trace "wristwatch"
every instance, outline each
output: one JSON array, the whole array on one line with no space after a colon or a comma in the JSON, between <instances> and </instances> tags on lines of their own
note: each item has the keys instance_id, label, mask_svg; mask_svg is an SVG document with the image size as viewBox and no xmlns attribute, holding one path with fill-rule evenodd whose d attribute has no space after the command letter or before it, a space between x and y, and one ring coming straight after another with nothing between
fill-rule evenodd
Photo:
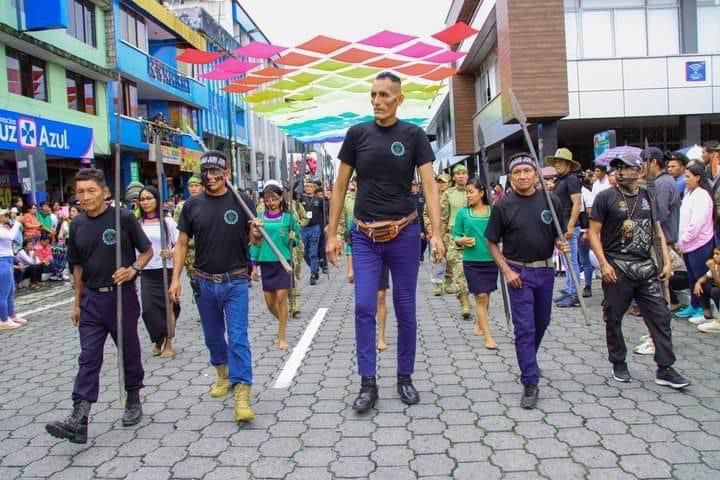
<instances>
[{"instance_id":1,"label":"wristwatch","mask_svg":"<svg viewBox=\"0 0 720 480\"><path fill-rule=\"evenodd\" d=\"M138 262L136 261L130 266L135 270L136 274L136 275L140 275L142 271L142 268Z\"/></svg>"}]
</instances>

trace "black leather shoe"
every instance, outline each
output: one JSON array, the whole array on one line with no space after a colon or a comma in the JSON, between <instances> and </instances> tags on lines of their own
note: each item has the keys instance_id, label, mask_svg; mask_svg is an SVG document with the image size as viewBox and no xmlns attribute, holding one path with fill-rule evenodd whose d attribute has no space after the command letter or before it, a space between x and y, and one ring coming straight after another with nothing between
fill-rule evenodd
<instances>
[{"instance_id":1,"label":"black leather shoe","mask_svg":"<svg viewBox=\"0 0 720 480\"><path fill-rule=\"evenodd\" d=\"M123 426L131 426L139 423L143 415L141 403L140 404L139 390L133 390L131 391L127 391L126 407L122 419Z\"/></svg>"},{"instance_id":2,"label":"black leather shoe","mask_svg":"<svg viewBox=\"0 0 720 480\"><path fill-rule=\"evenodd\" d=\"M418 403L420 399L419 394L413 385L411 377L408 375L398 375L397 390L400 396L401 401L407 405L413 405Z\"/></svg>"},{"instance_id":3,"label":"black leather shoe","mask_svg":"<svg viewBox=\"0 0 720 480\"><path fill-rule=\"evenodd\" d=\"M317 284L317 280L314 275L311 275L310 280L310 285L313 286Z\"/></svg>"},{"instance_id":4,"label":"black leather shoe","mask_svg":"<svg viewBox=\"0 0 720 480\"><path fill-rule=\"evenodd\" d=\"M537 403L539 390L537 385L524 385L524 389L523 394L521 398L521 407L524 409L534 409Z\"/></svg>"},{"instance_id":5,"label":"black leather shoe","mask_svg":"<svg viewBox=\"0 0 720 480\"><path fill-rule=\"evenodd\" d=\"M362 377L360 390L352 406L353 410L361 413L369 410L373 408L378 398L378 390L375 377L373 376L368 376L366 377Z\"/></svg>"},{"instance_id":6,"label":"black leather shoe","mask_svg":"<svg viewBox=\"0 0 720 480\"><path fill-rule=\"evenodd\" d=\"M50 435L57 438L66 439L73 443L84 444L87 442L88 418L91 406L90 402L83 400L74 402L72 413L63 421L57 421L46 424L45 429Z\"/></svg>"}]
</instances>

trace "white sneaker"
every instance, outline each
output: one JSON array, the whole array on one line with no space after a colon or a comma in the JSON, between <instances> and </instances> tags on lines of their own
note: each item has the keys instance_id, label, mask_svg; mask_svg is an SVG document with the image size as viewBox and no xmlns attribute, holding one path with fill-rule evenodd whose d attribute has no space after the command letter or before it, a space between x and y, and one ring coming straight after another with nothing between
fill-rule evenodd
<instances>
[{"instance_id":1,"label":"white sneaker","mask_svg":"<svg viewBox=\"0 0 720 480\"><path fill-rule=\"evenodd\" d=\"M636 354L643 355L655 355L655 347L653 342L651 338L647 338L643 343L635 347L633 350Z\"/></svg>"},{"instance_id":2,"label":"white sneaker","mask_svg":"<svg viewBox=\"0 0 720 480\"><path fill-rule=\"evenodd\" d=\"M700 316L696 316L688 318L688 321L693 324L697 325L705 323L710 321L710 319L708 319L703 315L698 315Z\"/></svg>"},{"instance_id":3,"label":"white sneaker","mask_svg":"<svg viewBox=\"0 0 720 480\"><path fill-rule=\"evenodd\" d=\"M0 330L8 330L15 329L20 327L20 325L16 323L11 320L6 320L8 321L0 321Z\"/></svg>"},{"instance_id":4,"label":"white sneaker","mask_svg":"<svg viewBox=\"0 0 720 480\"><path fill-rule=\"evenodd\" d=\"M17 324L22 325L24 325L28 323L27 320L19 316L14 316L16 317L11 317L10 320Z\"/></svg>"},{"instance_id":5,"label":"white sneaker","mask_svg":"<svg viewBox=\"0 0 720 480\"><path fill-rule=\"evenodd\" d=\"M702 332L709 333L720 333L720 322L716 319L709 322L699 325L698 325L697 329Z\"/></svg>"}]
</instances>

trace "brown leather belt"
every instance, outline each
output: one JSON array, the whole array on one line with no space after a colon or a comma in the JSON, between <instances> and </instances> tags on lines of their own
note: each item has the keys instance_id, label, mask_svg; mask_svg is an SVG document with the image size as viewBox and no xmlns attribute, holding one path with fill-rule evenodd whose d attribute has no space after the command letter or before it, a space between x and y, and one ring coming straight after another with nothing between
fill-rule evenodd
<instances>
[{"instance_id":1,"label":"brown leather belt","mask_svg":"<svg viewBox=\"0 0 720 480\"><path fill-rule=\"evenodd\" d=\"M390 241L397 237L400 232L409 224L418 217L417 209L412 211L409 215L401 219L394 221L380 221L368 223L355 219L355 222L359 230L374 242L378 243L382 243Z\"/></svg>"},{"instance_id":2,"label":"brown leather belt","mask_svg":"<svg viewBox=\"0 0 720 480\"><path fill-rule=\"evenodd\" d=\"M227 272L219 274L212 274L201 271L197 269L194 270L193 275L199 278L211 281L215 283L223 283L228 282L234 279L241 278L249 279L246 268L241 268L231 272Z\"/></svg>"}]
</instances>

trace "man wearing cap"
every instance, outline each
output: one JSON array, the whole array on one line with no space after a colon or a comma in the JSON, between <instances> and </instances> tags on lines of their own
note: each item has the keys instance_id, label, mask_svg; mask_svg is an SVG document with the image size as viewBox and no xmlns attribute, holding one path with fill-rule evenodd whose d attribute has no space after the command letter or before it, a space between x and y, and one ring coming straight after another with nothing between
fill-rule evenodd
<instances>
[{"instance_id":1,"label":"man wearing cap","mask_svg":"<svg viewBox=\"0 0 720 480\"><path fill-rule=\"evenodd\" d=\"M439 283L434 285L434 296L441 296L444 290L448 294L453 294L457 293L457 289L453 285L452 276L453 272L446 263L446 267L444 281L444 285ZM441 198L451 185L451 177L446 173L441 173L435 177L435 178ZM428 209L427 203L426 201L423 211L423 223L426 234L426 239L429 240L432 235L432 226ZM446 253L450 247L447 241L449 241L449 236L443 236L443 240Z\"/></svg>"},{"instance_id":2,"label":"man wearing cap","mask_svg":"<svg viewBox=\"0 0 720 480\"><path fill-rule=\"evenodd\" d=\"M384 265L388 267L393 281L393 300L398 329L397 344L397 390L401 401L407 405L417 404L420 399L411 379L414 370L417 335L416 300L420 246L420 227L417 220L417 211L411 195L411 181L417 171L420 175L432 222L431 248L440 256L444 255L439 219L439 200L433 179L432 163L435 158L426 134L421 127L397 119L397 110L403 99L400 78L389 72L383 72L376 77L371 87L370 96L375 120L355 125L348 130L338 156L340 162L331 206L327 231L327 259L335 266L343 244L336 239L340 214L353 171L357 172L357 190L352 238L355 285L355 328L358 371L361 377L361 387L352 407L359 413L373 408L378 397L376 378L376 319L378 282Z\"/></svg>"},{"instance_id":3,"label":"man wearing cap","mask_svg":"<svg viewBox=\"0 0 720 480\"><path fill-rule=\"evenodd\" d=\"M468 296L468 288L464 273L462 260L463 254L463 247L456 244L452 239L452 233L454 228L455 220L458 211L467 206L466 193L466 187L468 179L468 171L466 165L458 164L452 168L454 185L446 190L441 197L441 229L443 233L443 239L446 246L447 264L452 273L452 281L457 287L457 296L461 305L462 318L469 319L471 314L471 308Z\"/></svg>"},{"instance_id":4,"label":"man wearing cap","mask_svg":"<svg viewBox=\"0 0 720 480\"><path fill-rule=\"evenodd\" d=\"M307 179L304 186L305 194L302 198L301 202L305 210L308 222L306 226L302 227L301 231L304 248L305 261L311 270L310 285L316 285L319 275L319 249L320 237L324 223L324 198L316 196L319 186L318 182Z\"/></svg>"},{"instance_id":5,"label":"man wearing cap","mask_svg":"<svg viewBox=\"0 0 720 480\"><path fill-rule=\"evenodd\" d=\"M580 267L578 257L578 242L580 235L580 227L578 223L581 209L581 183L575 172L581 168L580 164L574 159L571 151L566 148L561 148L556 151L555 155L546 157L546 163L554 167L558 174L555 184L554 192L560 201L562 208L558 212L561 225L565 230L565 238L570 246L570 265L565 266L568 270L572 268L578 278L580 274ZM574 307L579 307L577 286L572 282L572 275L568 272L564 289L556 300L556 305L561 308Z\"/></svg>"},{"instance_id":6,"label":"man wearing cap","mask_svg":"<svg viewBox=\"0 0 720 480\"><path fill-rule=\"evenodd\" d=\"M126 191L125 200L127 204L128 209L132 211L136 218L141 218L141 210L139 206L138 200L140 192L145 186L140 182L134 181L128 184Z\"/></svg>"},{"instance_id":7,"label":"man wearing cap","mask_svg":"<svg viewBox=\"0 0 720 480\"><path fill-rule=\"evenodd\" d=\"M553 222L552 208L559 214L561 205L556 196L551 194L553 205L549 207L544 193L537 188L539 177L538 167L528 153L521 153L509 158L509 177L514 189L493 207L485 233L491 255L507 282L514 329L516 351L523 389L520 403L522 408L533 409L537 405L539 373L537 361L537 353L551 317L554 276L553 252L556 247L565 252L570 250L565 238L559 238ZM502 252L499 247L501 242L503 246Z\"/></svg>"},{"instance_id":8,"label":"man wearing cap","mask_svg":"<svg viewBox=\"0 0 720 480\"><path fill-rule=\"evenodd\" d=\"M617 187L601 192L594 201L589 232L591 246L598 260L602 274L604 295L603 312L606 329L606 340L613 378L620 382L630 382L631 378L626 361L627 350L622 330L622 319L632 300L636 301L655 346L656 383L678 389L686 387L690 382L675 371L672 366L675 361L671 336L671 314L665 301L661 282L671 276L671 264L661 224L652 220L651 200L647 191L638 185L642 167L642 160L637 154L627 153L611 161L610 166L616 170ZM660 272L652 258L653 235L660 235L663 261L663 268Z\"/></svg>"},{"instance_id":9,"label":"man wearing cap","mask_svg":"<svg viewBox=\"0 0 720 480\"><path fill-rule=\"evenodd\" d=\"M181 267L173 269L170 295L178 303L182 297L180 277L187 255L189 240L193 237L195 244L194 276L198 286L199 293L197 300L206 345L210 353L210 362L216 368L217 378L210 391L211 397L224 397L235 385L235 421L250 421L256 417L250 407L252 377L252 361L248 335L248 284L250 259L248 243L259 244L262 238L257 227L260 222L249 217L229 190L227 184L229 174L225 153L217 151L206 151L201 157L201 178L206 191L191 198L184 204L178 226L180 233L175 247L174 264ZM249 198L243 196L245 202L252 211L254 206Z\"/></svg>"},{"instance_id":10,"label":"man wearing cap","mask_svg":"<svg viewBox=\"0 0 720 480\"><path fill-rule=\"evenodd\" d=\"M189 240L185 264L186 272L192 288L195 299L199 293L197 282L193 275L193 266L195 258L195 250L194 241L191 237ZM199 175L194 174L188 179L187 183L188 191L191 198L203 192L204 188L203 187L202 180ZM177 225L179 221L180 217L185 201L181 201L177 206L173 215L173 218Z\"/></svg>"}]
</instances>

